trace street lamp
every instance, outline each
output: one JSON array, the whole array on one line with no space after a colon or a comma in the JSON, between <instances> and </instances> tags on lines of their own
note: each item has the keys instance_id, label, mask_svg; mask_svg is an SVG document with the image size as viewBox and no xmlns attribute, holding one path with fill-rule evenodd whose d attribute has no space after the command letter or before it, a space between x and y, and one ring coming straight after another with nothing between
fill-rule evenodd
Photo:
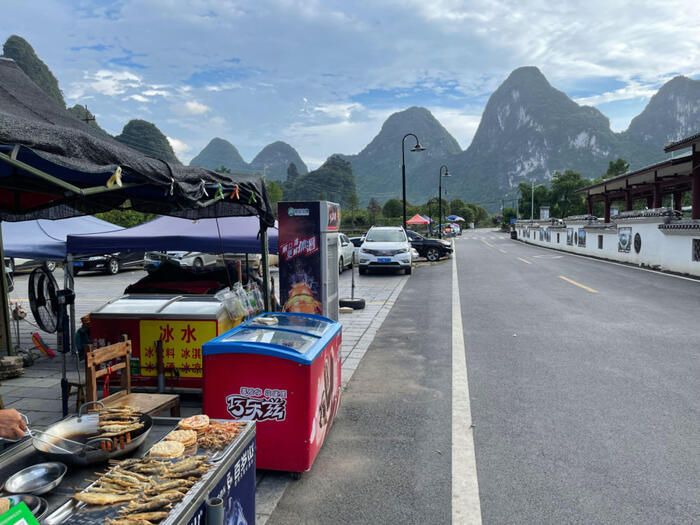
<instances>
[{"instance_id":1,"label":"street lamp","mask_svg":"<svg viewBox=\"0 0 700 525\"><path fill-rule=\"evenodd\" d=\"M439 208L439 238L442 239L442 209L441 205L442 199L442 193L441 186L442 178L445 177L445 178L450 177L447 165L442 165L439 170L439 196L438 200ZM445 168L445 172L443 176L442 169Z\"/></svg>"},{"instance_id":2,"label":"street lamp","mask_svg":"<svg viewBox=\"0 0 700 525\"><path fill-rule=\"evenodd\" d=\"M406 231L406 188L405 165L405 156L404 152L405 140L407 137L411 136L415 138L416 142L415 146L409 151L414 152L420 152L426 149L419 144L418 137L412 133L408 133L403 137L402 142L402 185L403 207L403 227Z\"/></svg>"}]
</instances>

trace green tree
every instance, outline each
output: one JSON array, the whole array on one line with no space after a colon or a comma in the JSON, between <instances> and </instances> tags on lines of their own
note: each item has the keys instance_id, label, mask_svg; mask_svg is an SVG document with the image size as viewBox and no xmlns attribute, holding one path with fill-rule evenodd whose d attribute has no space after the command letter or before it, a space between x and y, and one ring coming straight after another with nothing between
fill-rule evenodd
<instances>
[{"instance_id":1,"label":"green tree","mask_svg":"<svg viewBox=\"0 0 700 525\"><path fill-rule=\"evenodd\" d=\"M531 199L532 195L531 184L525 182L521 182L518 187L521 197L519 200L519 208L521 216L524 219L529 220L531 216ZM534 219L539 219L539 208L550 204L551 197L549 189L544 185L535 186L534 199Z\"/></svg>"},{"instance_id":2,"label":"green tree","mask_svg":"<svg viewBox=\"0 0 700 525\"><path fill-rule=\"evenodd\" d=\"M292 181L285 181L282 185L284 198L288 200L304 200L317 199L322 200L326 199L340 203L343 208L349 207L350 196L356 193L355 180L351 164L337 155L332 156L318 169L298 177Z\"/></svg>"},{"instance_id":3,"label":"green tree","mask_svg":"<svg viewBox=\"0 0 700 525\"><path fill-rule=\"evenodd\" d=\"M231 170L225 166L223 165L220 166L213 171L215 171L219 173L226 173L230 174L231 172Z\"/></svg>"},{"instance_id":4,"label":"green tree","mask_svg":"<svg viewBox=\"0 0 700 525\"><path fill-rule=\"evenodd\" d=\"M383 209L383 216L389 218L402 217L403 211L403 203L401 200L393 198L395 199L390 199L384 204Z\"/></svg>"},{"instance_id":5,"label":"green tree","mask_svg":"<svg viewBox=\"0 0 700 525\"><path fill-rule=\"evenodd\" d=\"M490 226L490 216L486 209L479 205L472 203L467 203L467 207L471 210L473 217L472 221L476 227L483 226ZM463 218L468 219L464 215Z\"/></svg>"},{"instance_id":6,"label":"green tree","mask_svg":"<svg viewBox=\"0 0 700 525\"><path fill-rule=\"evenodd\" d=\"M359 200L356 193L353 193L349 198L349 205L351 213L351 223L353 230L355 227L355 213L359 205Z\"/></svg>"},{"instance_id":7,"label":"green tree","mask_svg":"<svg viewBox=\"0 0 700 525\"><path fill-rule=\"evenodd\" d=\"M582 178L580 174L571 170L567 170L563 172L556 171L553 176L551 186L551 216L563 218L568 216L581 215L587 213L587 205L583 195L576 194L575 191L589 184L590 180Z\"/></svg>"},{"instance_id":8,"label":"green tree","mask_svg":"<svg viewBox=\"0 0 700 525\"><path fill-rule=\"evenodd\" d=\"M48 67L36 54L31 45L21 37L13 35L8 38L3 47L3 51L4 57L13 59L29 78L43 90L48 95L64 108L65 102L57 80Z\"/></svg>"},{"instance_id":9,"label":"green tree","mask_svg":"<svg viewBox=\"0 0 700 525\"><path fill-rule=\"evenodd\" d=\"M615 177L623 174L627 172L629 168L629 163L619 157L616 161L610 161L608 169L604 175L603 174L603 179L607 179Z\"/></svg>"},{"instance_id":10,"label":"green tree","mask_svg":"<svg viewBox=\"0 0 700 525\"><path fill-rule=\"evenodd\" d=\"M504 208L501 223L502 227L509 228L511 219L516 218L517 220L517 214L515 209L511 207L506 207L508 208Z\"/></svg>"},{"instance_id":11,"label":"green tree","mask_svg":"<svg viewBox=\"0 0 700 525\"><path fill-rule=\"evenodd\" d=\"M101 219L125 228L129 228L149 221L159 216L158 215L139 212L131 209L114 209L109 211L95 214L95 216Z\"/></svg>"},{"instance_id":12,"label":"green tree","mask_svg":"<svg viewBox=\"0 0 700 525\"><path fill-rule=\"evenodd\" d=\"M281 186L275 181L265 181L266 190L268 194L269 201L273 211L276 215L277 209L277 203L282 200L283 196L283 191Z\"/></svg>"},{"instance_id":13,"label":"green tree","mask_svg":"<svg viewBox=\"0 0 700 525\"><path fill-rule=\"evenodd\" d=\"M382 214L382 208L380 204L373 198L371 198L368 207L368 211L370 220L370 224L372 225L376 224L377 218Z\"/></svg>"}]
</instances>

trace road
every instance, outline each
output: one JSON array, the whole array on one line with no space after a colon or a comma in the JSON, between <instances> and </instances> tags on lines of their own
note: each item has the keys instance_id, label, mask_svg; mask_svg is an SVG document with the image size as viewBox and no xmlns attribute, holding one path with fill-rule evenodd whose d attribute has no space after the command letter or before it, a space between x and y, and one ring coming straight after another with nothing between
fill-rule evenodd
<instances>
[{"instance_id":1,"label":"road","mask_svg":"<svg viewBox=\"0 0 700 525\"><path fill-rule=\"evenodd\" d=\"M698 365L697 322L700 311L700 283L525 245L495 234L479 231L465 234L457 244L460 290L483 523L611 523L697 523L700 516L698 500L700 413L700 371Z\"/></svg>"},{"instance_id":2,"label":"road","mask_svg":"<svg viewBox=\"0 0 700 525\"><path fill-rule=\"evenodd\" d=\"M452 484L458 478L473 479L474 471L452 463L451 417L457 390L451 389L453 333L457 327L451 321L451 304L459 304L464 335L481 518L484 524L630 524L697 523L700 513L696 480L700 479L700 371L696 329L700 305L700 282L569 255L523 244L488 230L475 230L456 239L456 260L416 269L348 385L337 420L312 470L286 491L268 523L451 523ZM452 264L456 263L459 303L452 302Z\"/></svg>"}]
</instances>

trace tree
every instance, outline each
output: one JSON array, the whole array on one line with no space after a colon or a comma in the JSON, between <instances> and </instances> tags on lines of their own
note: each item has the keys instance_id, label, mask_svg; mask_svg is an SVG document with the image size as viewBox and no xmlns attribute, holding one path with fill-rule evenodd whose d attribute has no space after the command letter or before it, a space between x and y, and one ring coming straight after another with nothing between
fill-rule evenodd
<instances>
[{"instance_id":1,"label":"tree","mask_svg":"<svg viewBox=\"0 0 700 525\"><path fill-rule=\"evenodd\" d=\"M504 208L503 213L502 220L501 222L502 226L508 228L510 225L510 220L514 218L518 219L517 218L517 214L515 209L511 207L507 207L509 208Z\"/></svg>"},{"instance_id":2,"label":"tree","mask_svg":"<svg viewBox=\"0 0 700 525\"><path fill-rule=\"evenodd\" d=\"M383 211L383 216L389 218L397 217L401 217L403 213L403 203L401 200L393 198L395 199L390 199L384 204Z\"/></svg>"},{"instance_id":3,"label":"tree","mask_svg":"<svg viewBox=\"0 0 700 525\"><path fill-rule=\"evenodd\" d=\"M139 212L131 209L114 209L108 211L95 214L95 216L101 219L126 228L132 227L149 221L159 216L158 215ZM128 202L125 205L130 206Z\"/></svg>"},{"instance_id":4,"label":"tree","mask_svg":"<svg viewBox=\"0 0 700 525\"><path fill-rule=\"evenodd\" d=\"M283 193L282 188L277 182L273 181L265 181L265 184L268 195L269 200L274 213L276 214L277 207L277 203L283 198Z\"/></svg>"},{"instance_id":5,"label":"tree","mask_svg":"<svg viewBox=\"0 0 700 525\"><path fill-rule=\"evenodd\" d=\"M472 221L469 222L474 222L475 226L488 226L489 224L490 215L489 214L484 207L473 203L469 203L465 206L470 209L472 213ZM463 218L468 219L464 215Z\"/></svg>"},{"instance_id":6,"label":"tree","mask_svg":"<svg viewBox=\"0 0 700 525\"><path fill-rule=\"evenodd\" d=\"M359 200L356 193L353 193L349 198L349 203L351 214L351 223L353 230L355 226L355 212L357 209L359 205Z\"/></svg>"},{"instance_id":7,"label":"tree","mask_svg":"<svg viewBox=\"0 0 700 525\"><path fill-rule=\"evenodd\" d=\"M368 210L370 217L370 221L373 226L376 222L377 217L381 214L382 208L377 201L373 198L371 198L368 206Z\"/></svg>"},{"instance_id":8,"label":"tree","mask_svg":"<svg viewBox=\"0 0 700 525\"><path fill-rule=\"evenodd\" d=\"M521 182L518 187L521 197L519 200L519 207L522 219L530 219L531 215L531 199L532 195L531 184L525 182ZM534 208L535 212L532 216L536 219L539 218L539 208L544 205L549 205L551 198L549 189L544 185L535 186L534 199Z\"/></svg>"},{"instance_id":9,"label":"tree","mask_svg":"<svg viewBox=\"0 0 700 525\"><path fill-rule=\"evenodd\" d=\"M589 179L583 179L580 174L571 170L566 170L564 173L556 171L553 176L551 186L551 203L552 207L550 215L553 217L565 217L585 214L587 211L587 205L583 195L577 194L574 192L590 183Z\"/></svg>"},{"instance_id":10,"label":"tree","mask_svg":"<svg viewBox=\"0 0 700 525\"><path fill-rule=\"evenodd\" d=\"M607 172L603 175L603 179L607 179L615 177L623 174L627 172L629 168L629 163L619 157L616 161L610 161L609 166Z\"/></svg>"},{"instance_id":11,"label":"tree","mask_svg":"<svg viewBox=\"0 0 700 525\"><path fill-rule=\"evenodd\" d=\"M282 185L284 198L288 200L306 200L317 199L322 200L327 199L340 203L342 207L349 207L349 197L357 192L351 163L334 154L321 166L317 169L304 175L300 175L293 181L287 180Z\"/></svg>"},{"instance_id":12,"label":"tree","mask_svg":"<svg viewBox=\"0 0 700 525\"><path fill-rule=\"evenodd\" d=\"M215 171L219 173L231 173L231 170L225 166L223 165L220 166L213 171Z\"/></svg>"},{"instance_id":13,"label":"tree","mask_svg":"<svg viewBox=\"0 0 700 525\"><path fill-rule=\"evenodd\" d=\"M290 163L287 169L287 179L285 179L289 182L293 182L297 180L300 175L296 166L293 162L291 163Z\"/></svg>"}]
</instances>

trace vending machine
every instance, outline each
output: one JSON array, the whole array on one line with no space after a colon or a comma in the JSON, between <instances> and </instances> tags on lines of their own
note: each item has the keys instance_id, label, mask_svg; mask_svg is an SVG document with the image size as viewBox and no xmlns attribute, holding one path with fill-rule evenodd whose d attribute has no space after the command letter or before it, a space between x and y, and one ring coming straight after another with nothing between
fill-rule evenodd
<instances>
[{"instance_id":1,"label":"vending machine","mask_svg":"<svg viewBox=\"0 0 700 525\"><path fill-rule=\"evenodd\" d=\"M284 312L321 315L336 321L338 320L339 295L338 284L339 231L341 215L339 204L325 201L278 202L278 222L279 230L278 239L279 269L280 303Z\"/></svg>"}]
</instances>

